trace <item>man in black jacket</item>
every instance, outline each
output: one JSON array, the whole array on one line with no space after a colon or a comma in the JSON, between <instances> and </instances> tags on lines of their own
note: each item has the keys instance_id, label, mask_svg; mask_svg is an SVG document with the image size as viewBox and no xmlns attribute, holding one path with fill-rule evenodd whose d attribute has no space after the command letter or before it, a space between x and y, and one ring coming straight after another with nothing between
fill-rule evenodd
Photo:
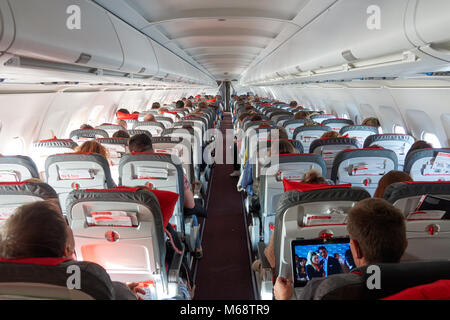
<instances>
[{"instance_id":1,"label":"man in black jacket","mask_svg":"<svg viewBox=\"0 0 450 320\"><path fill-rule=\"evenodd\" d=\"M338 274L342 273L342 270L340 264L338 260L328 255L328 253L327 249L323 246L322 246L318 248L319 250L319 255L321 256L321 260L320 263L323 267L324 272L325 270L325 277L327 277L334 274Z\"/></svg>"}]
</instances>

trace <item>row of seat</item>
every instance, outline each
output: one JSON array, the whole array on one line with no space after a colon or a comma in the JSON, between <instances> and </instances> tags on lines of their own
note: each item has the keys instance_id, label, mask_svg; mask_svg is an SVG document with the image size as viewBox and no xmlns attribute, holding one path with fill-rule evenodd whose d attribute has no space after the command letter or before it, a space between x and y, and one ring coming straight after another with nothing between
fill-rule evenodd
<instances>
[{"instance_id":1,"label":"row of seat","mask_svg":"<svg viewBox=\"0 0 450 320\"><path fill-rule=\"evenodd\" d=\"M448 220L437 219L432 213L419 215L420 219L413 215L416 207L424 195L430 194L450 199L449 179L448 163L446 170L442 159L450 153L450 149L428 149L411 152L406 160L406 143L415 142L412 137L405 135L379 135L376 128L370 126L368 138L363 150L356 139L344 138L318 139L314 141L308 150L311 154L288 154L261 164L257 161L259 157L263 159L267 158L267 153L255 155L256 163L254 178L259 178L259 197L260 210L256 212L248 212L253 216L250 231L253 248L263 263L263 268L260 273L263 279L260 285L261 297L271 298L273 275L264 254L264 249L268 244L271 235L275 232L275 253L276 265L275 276L289 277L292 272L292 258L291 241L297 239L315 239L323 236L348 237L345 222L345 215L356 203L371 196L383 174L398 169L400 161L405 160L404 170L412 175L414 180L423 182L393 184L386 190L384 198L403 211L407 220L407 232L410 245L403 258L404 262L411 262L448 259L450 230ZM325 190L306 190L285 192L285 181L300 179L309 169L316 169L339 185L324 186ZM288 108L254 105L263 115L263 121L253 123L244 121L244 128L257 127L264 122L274 127L274 119L277 125L285 125L292 118L292 114L287 114ZM255 129L257 138L252 146L251 141L243 143L257 151L269 147L272 141L260 141L266 139L268 132L258 137L258 133L271 130L271 128ZM339 122L343 127L358 129L362 127L352 125L349 120L331 119L335 116L316 116L316 122L319 118L326 119L322 124ZM304 218L308 215L327 216L320 225L309 225ZM338 225L328 223L328 219L337 214L342 222ZM368 149L373 143L386 149ZM294 119L293 124L304 125L304 120L295 123ZM249 152L249 161L253 158Z\"/></svg>"},{"instance_id":2,"label":"row of seat","mask_svg":"<svg viewBox=\"0 0 450 320\"><path fill-rule=\"evenodd\" d=\"M212 107L191 119L187 111L180 120L195 120L202 123L192 126L199 130L201 139L197 139L194 129L180 131L176 128L165 129L166 136L156 137L146 130L128 132L132 134L146 133L151 136L155 153L139 154L127 154L127 139L109 138L107 134L98 134L98 130L79 130L72 137L85 138L79 142L93 139L108 147L111 158L109 163L101 154L73 153L77 143L71 139L52 139L38 142L34 146L40 166L43 162L46 183L26 180L40 178L39 169L31 158L22 156L0 157L0 167L4 170L0 177L0 205L1 211L0 222L6 220L18 206L31 202L57 198L74 232L78 260L97 262L105 269L114 281L151 281L154 289L153 298L158 299L180 297L179 275L182 258L194 251L200 226L194 224L192 217L183 217L184 191L184 175L193 184L196 199L201 200L206 188L202 189L198 178L203 170L205 182L209 179L204 168L194 168L194 164L200 167L202 163L192 161L195 156L193 144L189 143L185 139L196 140L200 152L204 146L204 134L208 128L218 124L218 115ZM176 229L181 241L177 252L166 269L164 227L168 221L163 222L169 199L162 199L157 195L163 190L177 196L169 223ZM102 219L105 212L119 217L117 225L94 225L98 213ZM111 174L112 168L117 168L118 184L122 186L117 188ZM145 186L155 188L152 192L140 189ZM103 126L114 131L120 128ZM172 242L179 243L177 239L169 237Z\"/></svg>"}]
</instances>

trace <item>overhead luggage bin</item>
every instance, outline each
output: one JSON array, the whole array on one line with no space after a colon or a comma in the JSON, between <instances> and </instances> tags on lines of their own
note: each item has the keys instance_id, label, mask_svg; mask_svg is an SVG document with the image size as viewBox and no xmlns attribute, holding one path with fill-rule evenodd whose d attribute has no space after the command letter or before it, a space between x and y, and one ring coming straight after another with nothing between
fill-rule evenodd
<instances>
[{"instance_id":1,"label":"overhead luggage bin","mask_svg":"<svg viewBox=\"0 0 450 320\"><path fill-rule=\"evenodd\" d=\"M128 25L111 14L108 14L117 33L122 47L123 48L124 58L123 64L120 68L121 71L144 74L148 76L152 76L158 74L159 67L158 66L158 62L152 45L149 38L135 29Z\"/></svg>"},{"instance_id":2,"label":"overhead luggage bin","mask_svg":"<svg viewBox=\"0 0 450 320\"><path fill-rule=\"evenodd\" d=\"M117 70L122 66L123 62L122 48L111 20L106 11L89 1L53 0L30 1L24 0L9 1L15 24L15 38L8 52L19 56L41 60L61 63L76 64L93 67ZM71 11L67 10L77 5L82 16L78 25L75 23L71 24ZM61 14L54 14L56 12Z\"/></svg>"}]
</instances>

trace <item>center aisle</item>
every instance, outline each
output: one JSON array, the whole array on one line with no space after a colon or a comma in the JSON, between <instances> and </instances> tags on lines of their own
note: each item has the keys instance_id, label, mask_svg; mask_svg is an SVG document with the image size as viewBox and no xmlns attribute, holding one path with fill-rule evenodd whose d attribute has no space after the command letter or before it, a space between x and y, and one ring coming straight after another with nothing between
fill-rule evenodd
<instances>
[{"instance_id":1,"label":"center aisle","mask_svg":"<svg viewBox=\"0 0 450 320\"><path fill-rule=\"evenodd\" d=\"M212 182L206 223L202 241L204 256L198 264L196 283L196 290L194 300L254 300L250 260L247 243L247 236L243 213L241 196L236 187L238 179L229 176L233 171L233 164L224 164L215 166ZM222 123L222 131L232 128L230 115L226 114ZM223 150L225 155L228 150Z\"/></svg>"}]
</instances>

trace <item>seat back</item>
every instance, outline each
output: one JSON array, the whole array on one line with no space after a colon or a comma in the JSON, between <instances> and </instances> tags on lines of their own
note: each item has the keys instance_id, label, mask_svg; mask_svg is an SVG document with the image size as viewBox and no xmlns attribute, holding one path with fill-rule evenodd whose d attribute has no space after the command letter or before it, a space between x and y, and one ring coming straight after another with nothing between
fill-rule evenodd
<instances>
[{"instance_id":1,"label":"seat back","mask_svg":"<svg viewBox=\"0 0 450 320\"><path fill-rule=\"evenodd\" d=\"M293 120L294 116L292 115L281 115L276 117L276 122L277 126L284 127L285 122L291 120Z\"/></svg>"},{"instance_id":2,"label":"seat back","mask_svg":"<svg viewBox=\"0 0 450 320\"><path fill-rule=\"evenodd\" d=\"M355 269L350 273L345 274L333 275L321 282L315 290L314 296L308 298L316 300L377 300L386 298L410 288L430 284L443 279L450 279L450 261L445 260L439 261L429 261L410 263L375 264L379 269L379 282L382 284L380 289L371 289L366 285L373 280L374 271L367 266Z\"/></svg>"},{"instance_id":3,"label":"seat back","mask_svg":"<svg viewBox=\"0 0 450 320\"><path fill-rule=\"evenodd\" d=\"M112 137L115 132L122 130L126 130L120 125L100 125L102 126L97 126L96 129L101 130L107 132L108 136L105 137Z\"/></svg>"},{"instance_id":4,"label":"seat back","mask_svg":"<svg viewBox=\"0 0 450 320\"><path fill-rule=\"evenodd\" d=\"M405 160L405 164L404 171L410 174L410 175L414 181L450 181L450 148L444 148L440 149L430 149L416 150L410 153Z\"/></svg>"},{"instance_id":5,"label":"seat back","mask_svg":"<svg viewBox=\"0 0 450 320\"><path fill-rule=\"evenodd\" d=\"M318 115L314 115L310 117L311 120L322 125L323 121L331 119L336 119L336 117L335 115L327 114L320 114Z\"/></svg>"},{"instance_id":6,"label":"seat back","mask_svg":"<svg viewBox=\"0 0 450 320\"><path fill-rule=\"evenodd\" d=\"M312 169L318 170L324 177L326 174L326 166L324 160L319 155L305 154L290 154L288 155L280 155L277 160L274 158L270 159L263 165L259 174L260 182L260 198L261 212L264 240L267 245L274 225L276 209L280 198L284 191L283 179L292 180L300 180L306 172Z\"/></svg>"},{"instance_id":7,"label":"seat back","mask_svg":"<svg viewBox=\"0 0 450 320\"><path fill-rule=\"evenodd\" d=\"M340 132L341 135L350 138L357 139L359 143L361 148L364 146L364 143L367 137L371 135L376 135L379 133L377 128L376 127L368 126L364 126L352 125L350 126L346 126L341 129Z\"/></svg>"},{"instance_id":8,"label":"seat back","mask_svg":"<svg viewBox=\"0 0 450 320\"><path fill-rule=\"evenodd\" d=\"M331 131L331 127L321 126L303 126L295 129L293 136L294 139L299 141L303 144L304 150L310 150L310 147L314 140L320 139L325 133Z\"/></svg>"},{"instance_id":9,"label":"seat back","mask_svg":"<svg viewBox=\"0 0 450 320\"><path fill-rule=\"evenodd\" d=\"M327 179L331 179L331 173L333 165L334 160L337 154L342 151L349 149L359 149L359 144L356 139L342 138L328 138L326 139L319 139L312 142L309 152L315 154L321 155L326 164L327 168Z\"/></svg>"},{"instance_id":10,"label":"seat back","mask_svg":"<svg viewBox=\"0 0 450 320\"><path fill-rule=\"evenodd\" d=\"M398 159L399 165L399 170L403 171L406 156L409 150L415 141L414 137L404 134L380 134L376 135L372 135L366 138L364 145L364 148L368 148L373 145L378 145L386 149L393 150L396 154Z\"/></svg>"},{"instance_id":11,"label":"seat back","mask_svg":"<svg viewBox=\"0 0 450 320\"><path fill-rule=\"evenodd\" d=\"M152 281L161 293L166 292L168 282L165 263L166 252L164 237L164 228L162 215L158 200L151 191L128 188L118 188L111 190L78 190L70 193L67 203L68 220L73 232L76 246L77 258L83 261L92 261L102 266L108 273L113 281L128 282L135 282Z\"/></svg>"},{"instance_id":12,"label":"seat back","mask_svg":"<svg viewBox=\"0 0 450 320\"><path fill-rule=\"evenodd\" d=\"M283 123L283 126L286 130L288 134L289 139L294 139L294 133L297 128L304 126L307 120L288 120Z\"/></svg>"},{"instance_id":13,"label":"seat back","mask_svg":"<svg viewBox=\"0 0 450 320\"><path fill-rule=\"evenodd\" d=\"M111 176L110 167L106 158L100 154L92 153L73 153L69 154L59 154L49 156L46 162L46 175L47 183L54 188L58 195L64 213L67 196L73 190L93 188L94 189L114 188L115 184Z\"/></svg>"},{"instance_id":14,"label":"seat back","mask_svg":"<svg viewBox=\"0 0 450 320\"><path fill-rule=\"evenodd\" d=\"M152 138L152 134L149 131L145 130L129 130L127 131L131 138L132 137L135 135L141 134L145 134L151 138Z\"/></svg>"},{"instance_id":15,"label":"seat back","mask_svg":"<svg viewBox=\"0 0 450 320\"><path fill-rule=\"evenodd\" d=\"M39 173L35 163L30 157L24 156L0 156L0 182L19 182L27 180L33 178L39 179Z\"/></svg>"},{"instance_id":16,"label":"seat back","mask_svg":"<svg viewBox=\"0 0 450 320\"><path fill-rule=\"evenodd\" d=\"M243 130L246 131L250 129L251 128L255 129L262 125L263 124L267 124L271 126L275 126L275 122L271 121L267 120L269 121L248 121L244 123Z\"/></svg>"},{"instance_id":17,"label":"seat back","mask_svg":"<svg viewBox=\"0 0 450 320\"><path fill-rule=\"evenodd\" d=\"M155 122L138 122L133 125L133 130L146 130L150 132L152 136L161 136L162 133L165 128L164 127L161 123Z\"/></svg>"},{"instance_id":18,"label":"seat back","mask_svg":"<svg viewBox=\"0 0 450 320\"><path fill-rule=\"evenodd\" d=\"M34 259L26 259L14 260L0 259L0 300L111 300L115 299L113 285L109 276L103 268L96 264L91 262L77 261L68 261L58 258L36 258ZM79 289L69 289L67 285L73 276L75 270L79 271L80 276L79 281L81 285Z\"/></svg>"},{"instance_id":19,"label":"seat back","mask_svg":"<svg viewBox=\"0 0 450 320\"><path fill-rule=\"evenodd\" d=\"M125 154L129 152L128 147L128 138L101 138L95 140L106 148L108 152L111 175L116 184L118 184L119 180L118 165L119 167L120 160Z\"/></svg>"},{"instance_id":20,"label":"seat back","mask_svg":"<svg viewBox=\"0 0 450 320\"><path fill-rule=\"evenodd\" d=\"M79 129L71 132L69 138L76 142L79 145L87 141L93 140L97 138L105 138L109 137L108 133L104 130L96 129L88 129L90 130L83 129Z\"/></svg>"},{"instance_id":21,"label":"seat back","mask_svg":"<svg viewBox=\"0 0 450 320\"><path fill-rule=\"evenodd\" d=\"M177 231L184 232L184 217L183 213L184 205L184 176L182 164L179 158L173 155L158 153L134 153L125 155L121 160L119 167L119 180L121 186L132 187L152 186L159 190L171 191L180 195L172 217L171 223L176 225Z\"/></svg>"},{"instance_id":22,"label":"seat back","mask_svg":"<svg viewBox=\"0 0 450 320\"><path fill-rule=\"evenodd\" d=\"M174 137L153 137L152 142L153 148L155 153L159 153L173 155L179 158L182 163L184 173L190 182L193 183L195 180L193 162L193 157L192 146L183 139Z\"/></svg>"},{"instance_id":23,"label":"seat back","mask_svg":"<svg viewBox=\"0 0 450 320\"><path fill-rule=\"evenodd\" d=\"M78 145L74 141L70 139L59 139L55 138L47 140L42 140L38 142L33 144L32 151L32 157L38 169L40 175L43 180L45 177L45 165L47 158L51 155L57 154L74 152L74 151Z\"/></svg>"},{"instance_id":24,"label":"seat back","mask_svg":"<svg viewBox=\"0 0 450 320\"><path fill-rule=\"evenodd\" d=\"M292 191L287 192L281 195L276 213L274 237L274 249L276 264L275 271L275 275L290 278L292 273L291 258L291 242L296 239L314 239L332 236L336 238L348 237L346 226L347 216L351 208L358 202L370 197L369 193L363 189L359 188L346 188L330 186L330 189L316 190L306 192Z\"/></svg>"},{"instance_id":25,"label":"seat back","mask_svg":"<svg viewBox=\"0 0 450 320\"><path fill-rule=\"evenodd\" d=\"M0 226L4 224L15 211L18 208L23 205L39 201L43 201L51 199L57 199L58 195L52 187L45 183L35 182L2 182L0 185Z\"/></svg>"},{"instance_id":26,"label":"seat back","mask_svg":"<svg viewBox=\"0 0 450 320\"><path fill-rule=\"evenodd\" d=\"M325 120L321 123L322 125L330 127L333 131L338 132L340 132L342 128L346 126L350 126L354 125L354 122L352 120L346 119L339 119L335 118L337 119L329 119Z\"/></svg>"},{"instance_id":27,"label":"seat back","mask_svg":"<svg viewBox=\"0 0 450 320\"><path fill-rule=\"evenodd\" d=\"M333 163L331 178L336 184L345 184L349 183L355 186L361 187L365 189L373 196L378 186L379 180L387 173L393 170L397 170L398 166L397 156L394 151L383 149L354 149L340 152L336 157Z\"/></svg>"},{"instance_id":28,"label":"seat back","mask_svg":"<svg viewBox=\"0 0 450 320\"><path fill-rule=\"evenodd\" d=\"M427 195L431 195L436 197L450 200L450 182L405 182L403 183L396 183L389 186L384 193L383 198L402 211L407 219L406 226L408 241L408 246L402 260L407 261L420 261L429 260L450 259L450 206L447 210L447 215L445 212L432 210L417 210L423 199Z\"/></svg>"},{"instance_id":29,"label":"seat back","mask_svg":"<svg viewBox=\"0 0 450 320\"><path fill-rule=\"evenodd\" d=\"M166 128L164 129L171 128L174 122L173 119L169 117L155 116L155 120L160 123Z\"/></svg>"}]
</instances>

